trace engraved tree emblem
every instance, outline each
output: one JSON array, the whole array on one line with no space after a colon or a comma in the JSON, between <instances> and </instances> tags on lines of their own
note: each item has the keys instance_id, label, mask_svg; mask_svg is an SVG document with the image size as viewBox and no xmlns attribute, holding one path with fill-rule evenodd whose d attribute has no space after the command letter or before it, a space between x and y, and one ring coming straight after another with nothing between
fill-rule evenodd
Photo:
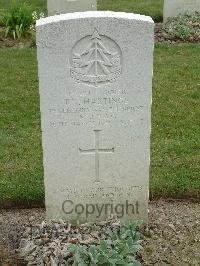
<instances>
[{"instance_id":1,"label":"engraved tree emblem","mask_svg":"<svg viewBox=\"0 0 200 266\"><path fill-rule=\"evenodd\" d=\"M75 48L73 52L72 59L72 63L71 74L72 78L79 82L90 83L97 86L101 83L110 82L114 82L121 73L121 57L119 49L117 45L110 39L103 36L105 42L107 41L114 52L107 49L102 40L102 38L96 29L93 34L89 39L89 44L86 49L82 50L81 53L78 53Z\"/></svg>"}]
</instances>

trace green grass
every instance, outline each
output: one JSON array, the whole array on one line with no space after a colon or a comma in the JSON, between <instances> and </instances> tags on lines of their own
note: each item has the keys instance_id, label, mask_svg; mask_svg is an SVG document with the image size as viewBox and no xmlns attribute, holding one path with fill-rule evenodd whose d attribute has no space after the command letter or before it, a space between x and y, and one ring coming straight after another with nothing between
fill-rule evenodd
<instances>
[{"instance_id":1,"label":"green grass","mask_svg":"<svg viewBox=\"0 0 200 266\"><path fill-rule=\"evenodd\" d=\"M39 101L38 88L37 67L35 50L25 50L0 49L0 56L2 64L0 64L0 97L1 101L0 114L0 144L0 200L14 201L21 200L25 200L36 201L43 198L43 179L42 158L41 143Z\"/></svg>"},{"instance_id":2,"label":"green grass","mask_svg":"<svg viewBox=\"0 0 200 266\"><path fill-rule=\"evenodd\" d=\"M13 3L22 4L20 3L25 3L32 7L33 10L42 11L46 13L47 13L47 0L0 0L0 15L2 15L6 13L6 9L7 10L11 7Z\"/></svg>"},{"instance_id":3,"label":"green grass","mask_svg":"<svg viewBox=\"0 0 200 266\"><path fill-rule=\"evenodd\" d=\"M98 10L109 10L125 12L137 13L146 15L150 16L156 21L162 21L163 13L163 0L98 0Z\"/></svg>"},{"instance_id":4,"label":"green grass","mask_svg":"<svg viewBox=\"0 0 200 266\"><path fill-rule=\"evenodd\" d=\"M200 45L174 46L170 46L158 45L155 50L154 73L153 100L153 118L152 145L151 176L151 197L164 196L178 197L191 196L195 197L200 195L200 156L199 152L200 144L200 82L199 78L200 68Z\"/></svg>"},{"instance_id":5,"label":"green grass","mask_svg":"<svg viewBox=\"0 0 200 266\"><path fill-rule=\"evenodd\" d=\"M98 10L108 10L119 11L130 12L148 15L152 16L155 21L160 21L162 20L163 8L163 0L98 0ZM25 2L30 5L32 6L33 10L40 10L44 12L46 12L47 7L46 6L47 0L16 0L17 3L21 3ZM5 12L10 6L13 1L14 0L0 0L0 15L4 14Z\"/></svg>"},{"instance_id":6,"label":"green grass","mask_svg":"<svg viewBox=\"0 0 200 266\"><path fill-rule=\"evenodd\" d=\"M154 75L153 98L153 116L151 171L151 193L152 197L195 197L199 196L200 179L199 174L200 159L199 155L200 139L200 111L199 107L200 101L200 83L199 79L200 67L200 46L196 45L178 46L170 46L156 45L155 50ZM40 123L39 100L37 70L36 53L35 49L25 49L21 50L13 49L0 49L0 56L2 64L0 64L0 98L1 100L0 111L0 199L4 202L25 202L42 202L44 198L42 156Z\"/></svg>"}]
</instances>

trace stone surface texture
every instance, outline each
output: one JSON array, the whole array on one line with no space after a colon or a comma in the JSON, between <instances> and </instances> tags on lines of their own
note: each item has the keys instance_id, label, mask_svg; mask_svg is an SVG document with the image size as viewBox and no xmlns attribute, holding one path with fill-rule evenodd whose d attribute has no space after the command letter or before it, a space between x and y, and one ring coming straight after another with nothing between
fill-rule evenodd
<instances>
[{"instance_id":1,"label":"stone surface texture","mask_svg":"<svg viewBox=\"0 0 200 266\"><path fill-rule=\"evenodd\" d=\"M191 14L196 12L196 11L200 12L200 0L164 0L164 8L163 15L164 23L168 18L173 17L174 17L180 14L184 14L186 13Z\"/></svg>"},{"instance_id":2,"label":"stone surface texture","mask_svg":"<svg viewBox=\"0 0 200 266\"><path fill-rule=\"evenodd\" d=\"M47 0L48 14L50 16L61 14L74 12L89 11L93 11L97 10L97 5L96 0Z\"/></svg>"},{"instance_id":3,"label":"stone surface texture","mask_svg":"<svg viewBox=\"0 0 200 266\"><path fill-rule=\"evenodd\" d=\"M37 21L37 40L39 71L43 148L47 218L61 218L73 221L91 221L102 220L112 213L122 220L135 219L142 219L147 220L148 210L150 149L151 118L154 23L150 17L131 14L110 12L82 12L50 17Z\"/></svg>"}]
</instances>

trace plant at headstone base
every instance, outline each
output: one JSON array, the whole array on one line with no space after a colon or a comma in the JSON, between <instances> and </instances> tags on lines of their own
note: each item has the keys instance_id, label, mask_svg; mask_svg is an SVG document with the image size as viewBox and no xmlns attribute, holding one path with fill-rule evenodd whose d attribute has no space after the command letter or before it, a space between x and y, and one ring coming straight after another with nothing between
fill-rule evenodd
<instances>
[{"instance_id":1,"label":"plant at headstone base","mask_svg":"<svg viewBox=\"0 0 200 266\"><path fill-rule=\"evenodd\" d=\"M80 266L89 265L94 266L98 265L107 266L117 265L126 266L137 266L141 265L136 258L137 252L141 250L142 246L138 243L141 237L141 233L137 230L141 224L141 222L137 222L133 223L126 224L121 226L118 232L114 232L108 231L108 235L109 239L100 241L99 245L95 246L93 245L88 248L87 246L75 245L71 245L69 250L74 256L74 266Z\"/></svg>"},{"instance_id":2,"label":"plant at headstone base","mask_svg":"<svg viewBox=\"0 0 200 266\"><path fill-rule=\"evenodd\" d=\"M162 29L165 39L174 40L179 40L189 42L200 42L200 12L197 12L192 15L184 14L186 15L180 15L176 17L168 19L168 21L164 24Z\"/></svg>"},{"instance_id":3,"label":"plant at headstone base","mask_svg":"<svg viewBox=\"0 0 200 266\"><path fill-rule=\"evenodd\" d=\"M22 4L24 5L16 6L18 5L13 5L8 12L1 20L1 24L3 27L5 33L5 37L9 36L14 38L14 39L18 38L18 39L26 35L29 31L32 24L33 26L34 21L30 7L26 6L28 5Z\"/></svg>"}]
</instances>

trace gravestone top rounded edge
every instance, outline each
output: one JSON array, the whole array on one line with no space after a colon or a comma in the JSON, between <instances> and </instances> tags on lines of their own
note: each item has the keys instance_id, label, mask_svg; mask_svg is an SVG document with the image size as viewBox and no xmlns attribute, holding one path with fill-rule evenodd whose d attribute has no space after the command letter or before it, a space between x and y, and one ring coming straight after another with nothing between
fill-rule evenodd
<instances>
[{"instance_id":1,"label":"gravestone top rounded edge","mask_svg":"<svg viewBox=\"0 0 200 266\"><path fill-rule=\"evenodd\" d=\"M145 22L154 23L153 19L149 16L142 15L138 14L121 12L103 11L89 11L85 12L81 12L69 13L58 15L48 17L40 19L36 21L36 27L52 23L60 22L60 21L77 19L86 18L117 18L133 20L141 21Z\"/></svg>"}]
</instances>

